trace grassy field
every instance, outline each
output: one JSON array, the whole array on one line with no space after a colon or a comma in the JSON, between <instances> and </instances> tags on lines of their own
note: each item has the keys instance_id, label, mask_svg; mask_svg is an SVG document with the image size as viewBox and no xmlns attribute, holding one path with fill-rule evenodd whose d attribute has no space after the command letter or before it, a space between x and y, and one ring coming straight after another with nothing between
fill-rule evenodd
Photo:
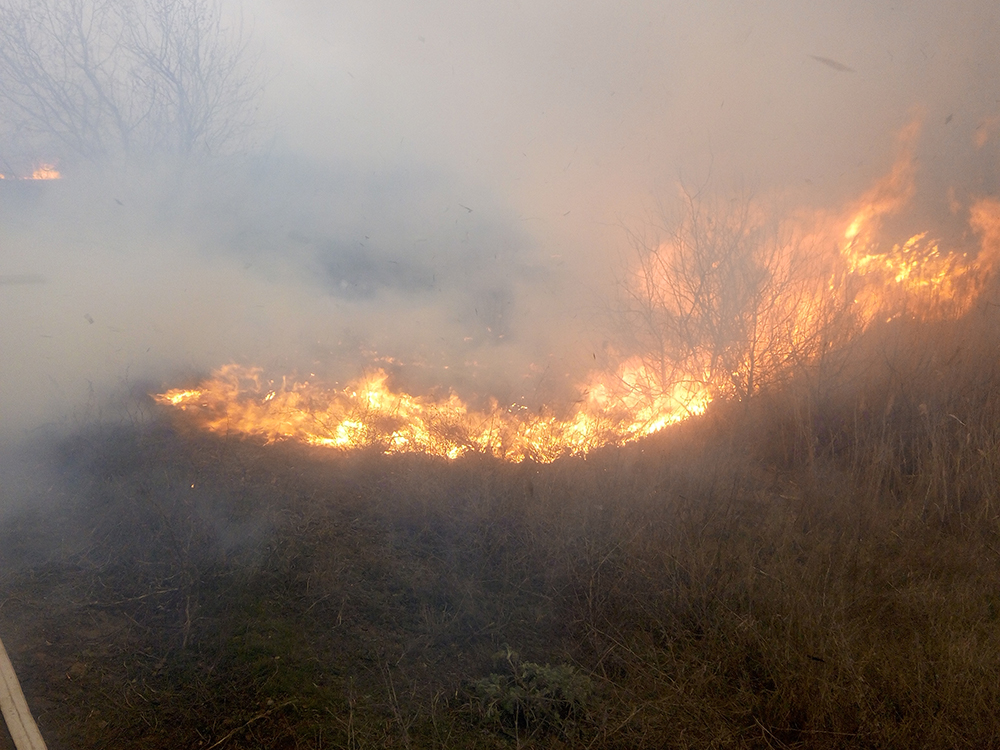
<instances>
[{"instance_id":1,"label":"grassy field","mask_svg":"<svg viewBox=\"0 0 1000 750\"><path fill-rule=\"evenodd\" d=\"M541 465L470 456L453 461L362 452L347 454L198 434L162 415L111 425L93 425L36 446L36 460L58 473L24 494L21 511L6 514L0 533L0 630L50 748L336 748L1000 747L1000 382L994 320L983 318L950 326L890 326L861 343L853 357L746 404L717 406L706 415L634 445Z\"/></svg>"}]
</instances>

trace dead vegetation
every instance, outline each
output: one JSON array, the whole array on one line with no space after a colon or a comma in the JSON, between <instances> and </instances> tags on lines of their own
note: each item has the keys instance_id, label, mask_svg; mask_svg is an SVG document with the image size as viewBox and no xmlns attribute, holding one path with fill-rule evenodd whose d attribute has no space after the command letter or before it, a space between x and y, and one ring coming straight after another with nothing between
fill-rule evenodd
<instances>
[{"instance_id":1,"label":"dead vegetation","mask_svg":"<svg viewBox=\"0 0 1000 750\"><path fill-rule=\"evenodd\" d=\"M454 461L411 455L343 454L198 434L158 419L86 429L45 449L62 475L29 497L29 509L4 517L0 547L0 627L29 701L51 748L686 747L988 747L1000 745L1000 524L1000 410L993 313L984 308L960 324L874 329L832 380L797 384L676 427L640 444L540 466L470 455Z\"/></svg>"}]
</instances>

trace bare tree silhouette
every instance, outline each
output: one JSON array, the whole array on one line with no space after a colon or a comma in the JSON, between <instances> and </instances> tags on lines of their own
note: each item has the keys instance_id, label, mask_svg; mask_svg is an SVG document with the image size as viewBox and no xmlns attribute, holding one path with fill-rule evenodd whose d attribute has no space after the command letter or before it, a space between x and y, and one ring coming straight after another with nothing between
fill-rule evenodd
<instances>
[{"instance_id":1,"label":"bare tree silhouette","mask_svg":"<svg viewBox=\"0 0 1000 750\"><path fill-rule=\"evenodd\" d=\"M8 150L31 155L54 154L66 159L96 162L120 156L210 154L240 148L251 133L263 84L260 61L240 20L227 22L220 0L0 0L0 121Z\"/></svg>"}]
</instances>

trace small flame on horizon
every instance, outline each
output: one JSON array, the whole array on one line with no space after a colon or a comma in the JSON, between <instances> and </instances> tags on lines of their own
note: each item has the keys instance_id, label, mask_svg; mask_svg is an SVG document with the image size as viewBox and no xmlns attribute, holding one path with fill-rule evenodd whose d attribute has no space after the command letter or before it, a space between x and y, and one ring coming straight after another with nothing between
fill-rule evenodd
<instances>
[{"instance_id":1,"label":"small flame on horizon","mask_svg":"<svg viewBox=\"0 0 1000 750\"><path fill-rule=\"evenodd\" d=\"M45 163L38 166L32 173L30 179L35 180L52 180L61 179L61 175L54 165Z\"/></svg>"},{"instance_id":2,"label":"small flame on horizon","mask_svg":"<svg viewBox=\"0 0 1000 750\"><path fill-rule=\"evenodd\" d=\"M54 165L49 163L41 163L33 169L30 176L22 177L18 177L14 175L9 175L5 173L0 173L0 180L57 180L62 179L62 175Z\"/></svg>"}]
</instances>

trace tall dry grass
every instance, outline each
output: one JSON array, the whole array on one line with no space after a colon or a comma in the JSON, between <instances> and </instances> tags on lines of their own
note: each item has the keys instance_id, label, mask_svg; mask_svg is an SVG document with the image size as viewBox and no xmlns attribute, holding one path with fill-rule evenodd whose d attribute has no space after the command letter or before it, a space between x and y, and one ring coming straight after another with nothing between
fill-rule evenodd
<instances>
[{"instance_id":1,"label":"tall dry grass","mask_svg":"<svg viewBox=\"0 0 1000 750\"><path fill-rule=\"evenodd\" d=\"M1000 412L996 322L988 307L962 322L935 326L895 323L876 330L824 370L750 402L721 407L639 444L545 465L509 465L481 455L450 462L418 456L345 455L194 434L157 420L81 432L55 446L59 497L4 521L0 583L4 637L52 747L774 747L988 747L1000 745L1000 497Z\"/></svg>"}]
</instances>

